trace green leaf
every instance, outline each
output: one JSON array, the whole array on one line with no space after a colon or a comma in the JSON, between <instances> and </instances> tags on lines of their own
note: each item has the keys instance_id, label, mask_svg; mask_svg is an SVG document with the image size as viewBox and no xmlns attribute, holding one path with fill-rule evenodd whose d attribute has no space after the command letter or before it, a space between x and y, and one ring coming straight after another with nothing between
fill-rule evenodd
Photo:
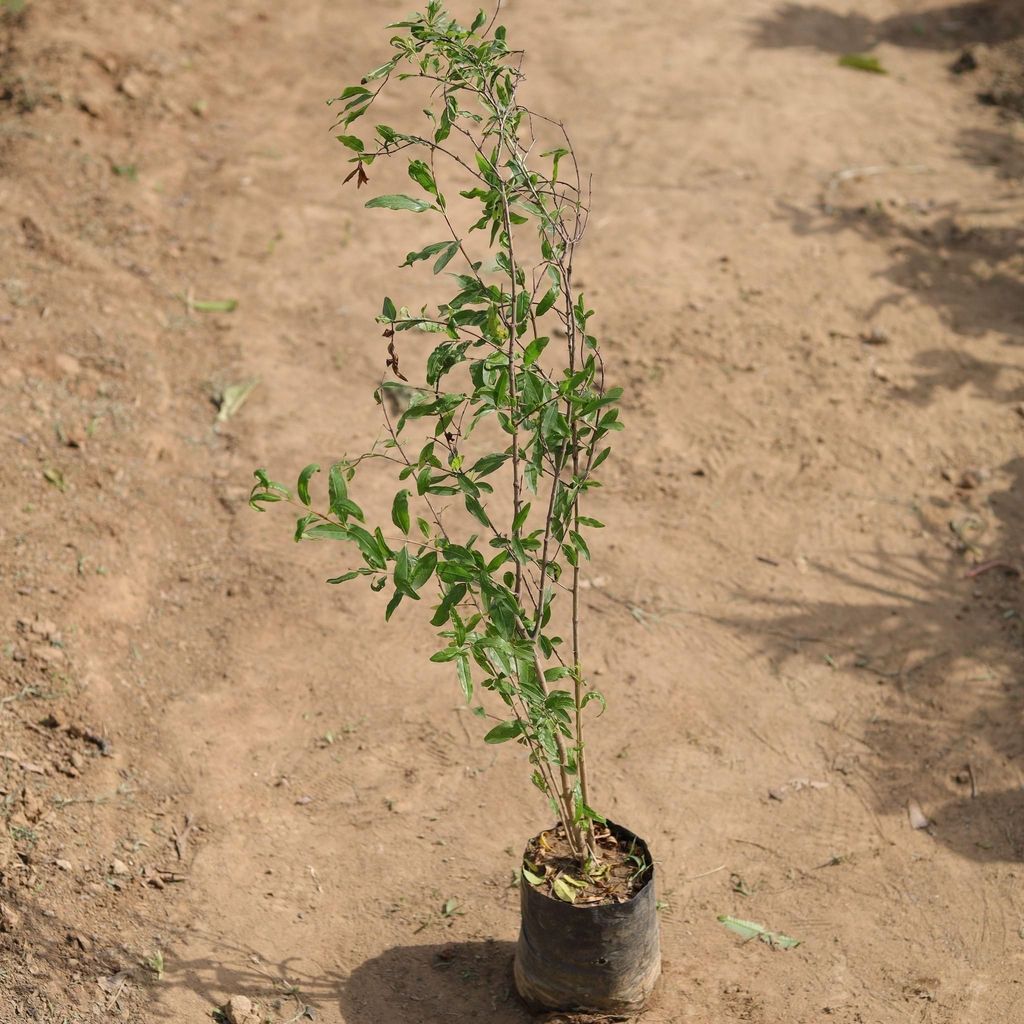
<instances>
[{"instance_id":1,"label":"green leaf","mask_svg":"<svg viewBox=\"0 0 1024 1024\"><path fill-rule=\"evenodd\" d=\"M337 516L342 502L347 501L347 487L341 463L336 463L331 466L328 479L329 505L330 511Z\"/></svg>"},{"instance_id":2,"label":"green leaf","mask_svg":"<svg viewBox=\"0 0 1024 1024\"><path fill-rule=\"evenodd\" d=\"M363 575L367 575L365 571L351 571L340 576L328 579L326 582L330 584L340 584L346 582Z\"/></svg>"},{"instance_id":3,"label":"green leaf","mask_svg":"<svg viewBox=\"0 0 1024 1024\"><path fill-rule=\"evenodd\" d=\"M414 600L419 600L418 596L411 585L411 573L412 567L407 548L404 546L399 549L395 562L394 575L394 583L397 591Z\"/></svg>"},{"instance_id":4,"label":"green leaf","mask_svg":"<svg viewBox=\"0 0 1024 1024\"><path fill-rule=\"evenodd\" d=\"M408 174L413 180L431 194L436 196L437 192L436 184L428 166L423 161L417 160L412 160L408 166Z\"/></svg>"},{"instance_id":5,"label":"green leaf","mask_svg":"<svg viewBox=\"0 0 1024 1024\"><path fill-rule=\"evenodd\" d=\"M530 885L537 886L544 884L544 878L536 874L524 866L521 868L523 877Z\"/></svg>"},{"instance_id":6,"label":"green leaf","mask_svg":"<svg viewBox=\"0 0 1024 1024\"><path fill-rule=\"evenodd\" d=\"M401 591L395 591L386 608L385 615L385 621L389 621L394 612L400 604L404 595Z\"/></svg>"},{"instance_id":7,"label":"green leaf","mask_svg":"<svg viewBox=\"0 0 1024 1024\"><path fill-rule=\"evenodd\" d=\"M361 154L365 147L363 141L359 138L353 135L342 135L336 135L336 139L349 149Z\"/></svg>"},{"instance_id":8,"label":"green leaf","mask_svg":"<svg viewBox=\"0 0 1024 1024\"><path fill-rule=\"evenodd\" d=\"M447 106L441 116L438 129L434 132L434 143L439 143L447 139L450 134L451 126L451 121Z\"/></svg>"},{"instance_id":9,"label":"green leaf","mask_svg":"<svg viewBox=\"0 0 1024 1024\"><path fill-rule=\"evenodd\" d=\"M382 549L373 535L363 528L352 524L344 528L350 538L354 540L359 547L364 559L370 567L382 571L386 568L388 559L386 551Z\"/></svg>"},{"instance_id":10,"label":"green leaf","mask_svg":"<svg viewBox=\"0 0 1024 1024\"><path fill-rule=\"evenodd\" d=\"M439 651L434 653L429 660L435 663L446 663L454 660L463 653L458 646L451 645Z\"/></svg>"},{"instance_id":11,"label":"green leaf","mask_svg":"<svg viewBox=\"0 0 1024 1024\"><path fill-rule=\"evenodd\" d=\"M409 534L410 524L410 517L408 503L410 491L404 489L395 494L392 509L392 520L397 527L405 534Z\"/></svg>"},{"instance_id":12,"label":"green leaf","mask_svg":"<svg viewBox=\"0 0 1024 1024\"><path fill-rule=\"evenodd\" d=\"M449 248L452 243L443 241L442 242L434 243L425 247L421 250L407 253L405 262L400 267L411 266L416 262L421 260L425 260L438 253Z\"/></svg>"},{"instance_id":13,"label":"green leaf","mask_svg":"<svg viewBox=\"0 0 1024 1024\"><path fill-rule=\"evenodd\" d=\"M296 489L299 497L303 504L308 507L310 504L310 499L308 486L310 478L321 469L318 464L310 464L303 469L299 476Z\"/></svg>"},{"instance_id":14,"label":"green leaf","mask_svg":"<svg viewBox=\"0 0 1024 1024\"><path fill-rule=\"evenodd\" d=\"M585 540L579 533L574 530L568 530L570 538L578 550L582 552L584 556L588 561L592 559L589 548Z\"/></svg>"},{"instance_id":15,"label":"green leaf","mask_svg":"<svg viewBox=\"0 0 1024 1024\"><path fill-rule=\"evenodd\" d=\"M308 537L321 538L335 540L347 540L352 539L348 527L332 523L322 523L306 530L304 535Z\"/></svg>"},{"instance_id":16,"label":"green leaf","mask_svg":"<svg viewBox=\"0 0 1024 1024\"><path fill-rule=\"evenodd\" d=\"M578 889L569 884L565 876L561 875L556 878L552 884L552 890L555 896L564 901L570 903L574 903L578 895Z\"/></svg>"},{"instance_id":17,"label":"green leaf","mask_svg":"<svg viewBox=\"0 0 1024 1024\"><path fill-rule=\"evenodd\" d=\"M313 513L309 513L297 519L296 527L294 535L294 539L297 543L302 540L307 526L318 517Z\"/></svg>"},{"instance_id":18,"label":"green leaf","mask_svg":"<svg viewBox=\"0 0 1024 1024\"><path fill-rule=\"evenodd\" d=\"M595 700L601 704L601 710L599 716L603 714L607 708L606 700L602 694L595 690L591 690L584 695L581 704L581 709L585 707L590 701Z\"/></svg>"},{"instance_id":19,"label":"green leaf","mask_svg":"<svg viewBox=\"0 0 1024 1024\"><path fill-rule=\"evenodd\" d=\"M586 402L583 407L583 414L587 415L602 407L617 401L622 397L623 391L623 387L613 387L603 394L592 399Z\"/></svg>"},{"instance_id":20,"label":"green leaf","mask_svg":"<svg viewBox=\"0 0 1024 1024\"><path fill-rule=\"evenodd\" d=\"M437 565L438 558L436 552L429 551L417 559L410 578L410 583L414 591L418 591L433 575Z\"/></svg>"},{"instance_id":21,"label":"green leaf","mask_svg":"<svg viewBox=\"0 0 1024 1024\"><path fill-rule=\"evenodd\" d=\"M390 297L384 297L382 309L382 315L389 320L394 321L397 317L397 311L395 306Z\"/></svg>"},{"instance_id":22,"label":"green leaf","mask_svg":"<svg viewBox=\"0 0 1024 1024\"><path fill-rule=\"evenodd\" d=\"M366 208L382 208L394 210L406 210L414 212L423 212L434 208L433 204L401 194L391 194L377 197L368 201L365 205Z\"/></svg>"},{"instance_id":23,"label":"green leaf","mask_svg":"<svg viewBox=\"0 0 1024 1024\"><path fill-rule=\"evenodd\" d=\"M460 683L467 703L471 701L473 693L473 686L469 661L468 656L462 653L456 661L456 665Z\"/></svg>"},{"instance_id":24,"label":"green leaf","mask_svg":"<svg viewBox=\"0 0 1024 1024\"><path fill-rule=\"evenodd\" d=\"M395 57L384 64L370 72L363 77L362 81L368 82L384 76L394 69L398 61L398 57Z\"/></svg>"},{"instance_id":25,"label":"green leaf","mask_svg":"<svg viewBox=\"0 0 1024 1024\"><path fill-rule=\"evenodd\" d=\"M849 53L839 57L837 63L841 66L871 73L885 75L889 72L882 66L878 58L872 55Z\"/></svg>"},{"instance_id":26,"label":"green leaf","mask_svg":"<svg viewBox=\"0 0 1024 1024\"><path fill-rule=\"evenodd\" d=\"M434 387L438 384L442 377L461 361L462 361L469 342L460 342L444 341L428 356L426 371L426 379L428 386Z\"/></svg>"},{"instance_id":27,"label":"green leaf","mask_svg":"<svg viewBox=\"0 0 1024 1024\"><path fill-rule=\"evenodd\" d=\"M268 503L284 500L283 496L276 493L265 491L262 492L254 490L251 494L249 500L249 505L259 511L264 511L258 506L260 502ZM57 472L50 470L54 477L52 480L46 476L46 471L44 471L44 475L50 482L59 487L58 481L62 481L63 477L57 475Z\"/></svg>"},{"instance_id":28,"label":"green leaf","mask_svg":"<svg viewBox=\"0 0 1024 1024\"><path fill-rule=\"evenodd\" d=\"M328 105L332 102L349 99L355 96L367 96L371 95L371 91L363 86L359 85L354 85L345 88L342 94L332 101L328 101Z\"/></svg>"},{"instance_id":29,"label":"green leaf","mask_svg":"<svg viewBox=\"0 0 1024 1024\"><path fill-rule=\"evenodd\" d=\"M547 336L533 339L526 347L523 358L525 367L534 364L548 344L550 339Z\"/></svg>"},{"instance_id":30,"label":"green leaf","mask_svg":"<svg viewBox=\"0 0 1024 1024\"><path fill-rule=\"evenodd\" d=\"M461 244L457 241L453 241L436 261L433 268L433 272L435 275L439 273L444 269L459 250Z\"/></svg>"},{"instance_id":31,"label":"green leaf","mask_svg":"<svg viewBox=\"0 0 1024 1024\"><path fill-rule=\"evenodd\" d=\"M578 820L585 819L591 821L595 821L601 824L607 824L607 819L585 803L580 801L576 811Z\"/></svg>"},{"instance_id":32,"label":"green leaf","mask_svg":"<svg viewBox=\"0 0 1024 1024\"><path fill-rule=\"evenodd\" d=\"M769 931L764 926L757 923L736 918L726 915L719 915L717 920L739 935L746 941L756 938L772 947L785 950L795 948L801 944L799 940L794 939L783 934Z\"/></svg>"},{"instance_id":33,"label":"green leaf","mask_svg":"<svg viewBox=\"0 0 1024 1024\"><path fill-rule=\"evenodd\" d=\"M233 299L225 300L189 300L188 305L193 310L203 312L232 312L237 308L238 304L237 300Z\"/></svg>"},{"instance_id":34,"label":"green leaf","mask_svg":"<svg viewBox=\"0 0 1024 1024\"><path fill-rule=\"evenodd\" d=\"M510 456L505 453L493 453L482 457L472 466L469 472L479 478L488 475L501 467Z\"/></svg>"},{"instance_id":35,"label":"green leaf","mask_svg":"<svg viewBox=\"0 0 1024 1024\"><path fill-rule=\"evenodd\" d=\"M560 289L556 287L552 287L542 298L535 308L535 316L541 316L549 310L554 304L560 294Z\"/></svg>"},{"instance_id":36,"label":"green leaf","mask_svg":"<svg viewBox=\"0 0 1024 1024\"><path fill-rule=\"evenodd\" d=\"M466 508L470 513L476 519L484 526L490 526L490 521L485 510L479 501L475 498L467 494L464 499Z\"/></svg>"},{"instance_id":37,"label":"green leaf","mask_svg":"<svg viewBox=\"0 0 1024 1024\"><path fill-rule=\"evenodd\" d=\"M486 743L495 744L505 742L514 738L522 734L523 729L521 721L516 720L501 723L493 728L485 735L484 740Z\"/></svg>"},{"instance_id":38,"label":"green leaf","mask_svg":"<svg viewBox=\"0 0 1024 1024\"><path fill-rule=\"evenodd\" d=\"M531 508L532 503L528 502L521 507L518 513L513 520L511 530L513 534L518 534L527 521Z\"/></svg>"},{"instance_id":39,"label":"green leaf","mask_svg":"<svg viewBox=\"0 0 1024 1024\"><path fill-rule=\"evenodd\" d=\"M553 160L552 182L558 182L559 164L562 157L570 154L570 150L564 147L560 147L541 154L542 157L551 156Z\"/></svg>"}]
</instances>

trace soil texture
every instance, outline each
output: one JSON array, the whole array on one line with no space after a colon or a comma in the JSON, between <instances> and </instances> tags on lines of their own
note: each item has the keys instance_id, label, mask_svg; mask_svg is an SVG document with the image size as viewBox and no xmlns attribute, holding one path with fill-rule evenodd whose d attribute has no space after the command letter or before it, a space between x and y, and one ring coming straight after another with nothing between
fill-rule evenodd
<instances>
[{"instance_id":1,"label":"soil texture","mask_svg":"<svg viewBox=\"0 0 1024 1024\"><path fill-rule=\"evenodd\" d=\"M614 384L625 386L624 421L592 512L602 521L584 594L585 669L609 702L588 733L593 807L648 839L656 857L665 972L642 1024L986 1024L1024 1020L1024 630L1024 121L1017 116L1024 12L1013 2L702 0L504 0L501 19L526 55L525 102L565 121L593 185L592 214L578 269ZM200 3L195 0L6 0L0 10L0 742L0 1022L64 1024L230 1021L341 1024L527 1024L510 979L522 848L549 817L515 745L487 746L436 646L427 618L406 607L386 626L378 594L323 584L346 568L329 545L291 543L288 517L246 508L254 466L282 479L372 443L378 420L371 393L388 355L374 318L385 294L421 300L403 255L434 240L415 218L362 208L369 195L401 190L399 167L356 192L325 101L385 58L388 23L407 13L412 0ZM795 949L740 938L723 915L799 940ZM846 54L874 56L885 75L840 65Z\"/></svg>"}]
</instances>

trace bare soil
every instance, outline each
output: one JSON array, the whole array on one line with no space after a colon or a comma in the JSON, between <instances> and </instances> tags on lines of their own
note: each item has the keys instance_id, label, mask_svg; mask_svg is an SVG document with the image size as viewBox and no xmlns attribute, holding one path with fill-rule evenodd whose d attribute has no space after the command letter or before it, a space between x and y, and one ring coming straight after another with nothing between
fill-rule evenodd
<instances>
[{"instance_id":1,"label":"bare soil","mask_svg":"<svg viewBox=\"0 0 1024 1024\"><path fill-rule=\"evenodd\" d=\"M530 105L565 118L594 181L594 213L580 271L628 421L606 473L586 604L589 669L610 702L590 746L595 807L649 839L660 879L665 974L644 1023L986 1024L1024 1020L1024 757L1021 569L1024 565L1024 124L1005 106L979 104L995 73L1010 83L1024 30L1018 3L864 2L506 0L503 18L528 57ZM519 853L547 816L514 749L485 747L446 667L428 663L433 631L413 613L386 628L376 595L322 584L341 569L329 547L292 544L284 518L245 508L252 467L264 464L280 477L373 439L376 421L369 389L387 355L372 319L404 256L427 226L361 208L323 101L375 63L387 44L382 30L410 1L203 4L184 0L28 0L21 14L0 14L0 489L0 797L0 1021L206 1021L235 996L234 1016L279 1021L521 1024L530 1019L510 989ZM801 940L796 950L739 940L717 917L729 914ZM889 73L875 76L837 65L845 52L872 53ZM216 418L229 387L259 381L234 415ZM955 75L949 66L973 46L979 68Z\"/></svg>"}]
</instances>

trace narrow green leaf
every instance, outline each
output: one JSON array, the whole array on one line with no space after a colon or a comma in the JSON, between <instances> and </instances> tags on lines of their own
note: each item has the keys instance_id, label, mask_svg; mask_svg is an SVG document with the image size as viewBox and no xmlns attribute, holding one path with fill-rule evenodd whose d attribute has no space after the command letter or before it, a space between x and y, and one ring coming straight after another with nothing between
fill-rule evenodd
<instances>
[{"instance_id":1,"label":"narrow green leaf","mask_svg":"<svg viewBox=\"0 0 1024 1024\"><path fill-rule=\"evenodd\" d=\"M472 466L469 472L479 478L488 475L501 467L510 456L505 453L493 453L482 457Z\"/></svg>"},{"instance_id":2,"label":"narrow green leaf","mask_svg":"<svg viewBox=\"0 0 1024 1024\"><path fill-rule=\"evenodd\" d=\"M471 701L473 693L473 685L469 660L467 655L461 653L456 662L456 666L461 687L467 703Z\"/></svg>"},{"instance_id":3,"label":"narrow green leaf","mask_svg":"<svg viewBox=\"0 0 1024 1024\"><path fill-rule=\"evenodd\" d=\"M339 514L340 503L347 500L347 487L341 463L336 463L331 466L328 479L329 505L330 511L334 514Z\"/></svg>"},{"instance_id":4,"label":"narrow green leaf","mask_svg":"<svg viewBox=\"0 0 1024 1024\"><path fill-rule=\"evenodd\" d=\"M741 936L746 941L756 938L772 947L785 950L795 948L800 945L800 941L780 933L770 931L760 924L726 915L719 915L717 919L729 929Z\"/></svg>"},{"instance_id":5,"label":"narrow green leaf","mask_svg":"<svg viewBox=\"0 0 1024 1024\"><path fill-rule=\"evenodd\" d=\"M400 265L401 267L410 266L416 262L421 260L425 260L449 248L452 243L444 241L429 245L418 251L409 252L404 263Z\"/></svg>"},{"instance_id":6,"label":"narrow green leaf","mask_svg":"<svg viewBox=\"0 0 1024 1024\"><path fill-rule=\"evenodd\" d=\"M436 663L446 663L454 660L463 653L457 646L449 646L431 655L430 661Z\"/></svg>"},{"instance_id":7,"label":"narrow green leaf","mask_svg":"<svg viewBox=\"0 0 1024 1024\"><path fill-rule=\"evenodd\" d=\"M840 56L837 62L840 66L871 73L883 75L888 74L887 70L882 66L878 58L872 55L849 53Z\"/></svg>"},{"instance_id":8,"label":"narrow green leaf","mask_svg":"<svg viewBox=\"0 0 1024 1024\"><path fill-rule=\"evenodd\" d=\"M501 723L493 728L485 735L484 740L487 743L493 744L505 742L514 738L522 734L523 729L520 721L516 720Z\"/></svg>"},{"instance_id":9,"label":"narrow green leaf","mask_svg":"<svg viewBox=\"0 0 1024 1024\"><path fill-rule=\"evenodd\" d=\"M414 591L418 591L434 574L438 559L436 552L428 551L417 560L410 577L410 585Z\"/></svg>"},{"instance_id":10,"label":"narrow green leaf","mask_svg":"<svg viewBox=\"0 0 1024 1024\"><path fill-rule=\"evenodd\" d=\"M305 530L305 536L319 538L335 540L347 540L352 539L348 527L332 523L322 523Z\"/></svg>"},{"instance_id":11,"label":"narrow green leaf","mask_svg":"<svg viewBox=\"0 0 1024 1024\"><path fill-rule=\"evenodd\" d=\"M552 890L555 896L564 901L570 903L574 903L578 894L578 890L569 884L564 876L560 876L556 878L552 884Z\"/></svg>"},{"instance_id":12,"label":"narrow green leaf","mask_svg":"<svg viewBox=\"0 0 1024 1024\"><path fill-rule=\"evenodd\" d=\"M296 489L299 497L303 504L308 507L310 504L310 499L308 486L310 478L321 469L318 464L310 464L303 469L299 476Z\"/></svg>"},{"instance_id":13,"label":"narrow green leaf","mask_svg":"<svg viewBox=\"0 0 1024 1024\"><path fill-rule=\"evenodd\" d=\"M437 190L435 182L428 166L423 161L417 160L411 160L408 166L408 171L409 177L431 194L436 196Z\"/></svg>"},{"instance_id":14,"label":"narrow green leaf","mask_svg":"<svg viewBox=\"0 0 1024 1024\"><path fill-rule=\"evenodd\" d=\"M464 499L466 508L470 513L476 519L484 526L490 526L490 521L485 510L479 501L475 498L467 494Z\"/></svg>"},{"instance_id":15,"label":"narrow green leaf","mask_svg":"<svg viewBox=\"0 0 1024 1024\"><path fill-rule=\"evenodd\" d=\"M576 547L584 556L589 562L591 559L589 547L584 538L579 533L574 530L569 530L568 533L570 538Z\"/></svg>"},{"instance_id":16,"label":"narrow green leaf","mask_svg":"<svg viewBox=\"0 0 1024 1024\"><path fill-rule=\"evenodd\" d=\"M513 520L511 529L513 534L518 534L527 521L531 508L532 503L528 502L521 507L518 513Z\"/></svg>"},{"instance_id":17,"label":"narrow green leaf","mask_svg":"<svg viewBox=\"0 0 1024 1024\"><path fill-rule=\"evenodd\" d=\"M315 514L310 513L297 519L294 535L294 540L299 543L303 538L307 526L317 518Z\"/></svg>"},{"instance_id":18,"label":"narrow green leaf","mask_svg":"<svg viewBox=\"0 0 1024 1024\"><path fill-rule=\"evenodd\" d=\"M359 138L353 135L345 135L341 134L336 136L336 139L349 149L361 154L365 147L363 141Z\"/></svg>"},{"instance_id":19,"label":"narrow green leaf","mask_svg":"<svg viewBox=\"0 0 1024 1024\"><path fill-rule=\"evenodd\" d=\"M453 241L436 261L433 267L433 272L435 275L439 273L444 269L459 250L461 244L457 241Z\"/></svg>"},{"instance_id":20,"label":"narrow green leaf","mask_svg":"<svg viewBox=\"0 0 1024 1024\"><path fill-rule=\"evenodd\" d=\"M397 311L393 301L392 301L390 297L384 297L382 309L382 316L392 321L397 318Z\"/></svg>"},{"instance_id":21,"label":"narrow green leaf","mask_svg":"<svg viewBox=\"0 0 1024 1024\"><path fill-rule=\"evenodd\" d=\"M403 546L398 550L394 570L394 583L397 591L414 600L419 600L418 596L411 585L411 576L412 566L407 547Z\"/></svg>"},{"instance_id":22,"label":"narrow green leaf","mask_svg":"<svg viewBox=\"0 0 1024 1024\"><path fill-rule=\"evenodd\" d=\"M550 289L546 295L538 302L536 312L538 316L543 316L555 303L558 297L562 292L556 287Z\"/></svg>"},{"instance_id":23,"label":"narrow green leaf","mask_svg":"<svg viewBox=\"0 0 1024 1024\"><path fill-rule=\"evenodd\" d=\"M351 571L340 576L328 579L326 582L330 584L340 584L366 574L364 571Z\"/></svg>"},{"instance_id":24,"label":"narrow green leaf","mask_svg":"<svg viewBox=\"0 0 1024 1024\"><path fill-rule=\"evenodd\" d=\"M226 300L189 300L188 304L191 309L202 312L232 312L238 307L238 301L234 299L228 299Z\"/></svg>"},{"instance_id":25,"label":"narrow green leaf","mask_svg":"<svg viewBox=\"0 0 1024 1024\"><path fill-rule=\"evenodd\" d=\"M385 613L385 621L389 621L394 612L400 604L404 596L402 592L396 590L393 595L388 604Z\"/></svg>"},{"instance_id":26,"label":"narrow green leaf","mask_svg":"<svg viewBox=\"0 0 1024 1024\"><path fill-rule=\"evenodd\" d=\"M354 85L345 88L341 95L335 98L335 101L345 100L357 96L367 96L371 95L371 91L363 86L359 85ZM328 101L329 104L334 101Z\"/></svg>"},{"instance_id":27,"label":"narrow green leaf","mask_svg":"<svg viewBox=\"0 0 1024 1024\"><path fill-rule=\"evenodd\" d=\"M382 208L394 210L406 210L414 212L423 212L427 210L434 209L433 204L401 194L391 194L377 197L368 201L365 205L366 208Z\"/></svg>"},{"instance_id":28,"label":"narrow green leaf","mask_svg":"<svg viewBox=\"0 0 1024 1024\"><path fill-rule=\"evenodd\" d=\"M393 500L392 513L392 520L397 527L405 534L409 534L410 524L410 515L408 506L410 491L404 489L397 492Z\"/></svg>"},{"instance_id":29,"label":"narrow green leaf","mask_svg":"<svg viewBox=\"0 0 1024 1024\"><path fill-rule=\"evenodd\" d=\"M549 337L540 337L533 340L527 345L524 354L524 366L531 366L539 357L546 347L549 342Z\"/></svg>"}]
</instances>

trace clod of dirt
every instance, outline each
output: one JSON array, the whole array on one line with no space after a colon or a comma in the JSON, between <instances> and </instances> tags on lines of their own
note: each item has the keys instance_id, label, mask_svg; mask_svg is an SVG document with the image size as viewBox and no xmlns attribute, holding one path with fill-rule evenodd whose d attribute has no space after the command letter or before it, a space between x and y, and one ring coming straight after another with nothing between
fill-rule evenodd
<instances>
[{"instance_id":1,"label":"clod of dirt","mask_svg":"<svg viewBox=\"0 0 1024 1024\"><path fill-rule=\"evenodd\" d=\"M959 489L972 490L978 488L989 476L988 471L983 468L975 467L971 467L964 470L959 479L956 485Z\"/></svg>"},{"instance_id":2,"label":"clod of dirt","mask_svg":"<svg viewBox=\"0 0 1024 1024\"><path fill-rule=\"evenodd\" d=\"M887 331L877 326L872 326L869 330L860 334L860 338L863 343L871 345L884 345L890 343L890 337Z\"/></svg>"},{"instance_id":3,"label":"clod of dirt","mask_svg":"<svg viewBox=\"0 0 1024 1024\"><path fill-rule=\"evenodd\" d=\"M130 874L130 868L122 860L115 858L111 861L110 868L111 874L122 877Z\"/></svg>"},{"instance_id":4,"label":"clod of dirt","mask_svg":"<svg viewBox=\"0 0 1024 1024\"><path fill-rule=\"evenodd\" d=\"M6 903L0 903L0 931L5 932L12 932L18 929L21 923L21 915Z\"/></svg>"},{"instance_id":5,"label":"clod of dirt","mask_svg":"<svg viewBox=\"0 0 1024 1024\"><path fill-rule=\"evenodd\" d=\"M82 92L78 98L78 107L90 116L97 119L101 119L106 112L105 105L97 94Z\"/></svg>"},{"instance_id":6,"label":"clod of dirt","mask_svg":"<svg viewBox=\"0 0 1024 1024\"><path fill-rule=\"evenodd\" d=\"M919 803L916 800L910 799L907 806L908 817L911 827L915 829L927 829L931 824L930 820L925 814Z\"/></svg>"},{"instance_id":7,"label":"clod of dirt","mask_svg":"<svg viewBox=\"0 0 1024 1024\"><path fill-rule=\"evenodd\" d=\"M953 74L959 75L973 71L978 68L978 63L973 53L969 50L964 50L950 66L949 69Z\"/></svg>"},{"instance_id":8,"label":"clod of dirt","mask_svg":"<svg viewBox=\"0 0 1024 1024\"><path fill-rule=\"evenodd\" d=\"M240 995L235 995L227 1002L222 1009L225 1016L230 1024L255 1024L259 1017L258 1010L248 998Z\"/></svg>"},{"instance_id":9,"label":"clod of dirt","mask_svg":"<svg viewBox=\"0 0 1024 1024\"><path fill-rule=\"evenodd\" d=\"M119 88L122 93L132 99L138 100L144 98L148 90L148 85L146 79L141 75L134 72L130 72L123 78L119 84Z\"/></svg>"},{"instance_id":10,"label":"clod of dirt","mask_svg":"<svg viewBox=\"0 0 1024 1024\"><path fill-rule=\"evenodd\" d=\"M50 664L62 662L66 657L65 653L61 648L45 645L39 645L32 648L32 655L38 660Z\"/></svg>"}]
</instances>

